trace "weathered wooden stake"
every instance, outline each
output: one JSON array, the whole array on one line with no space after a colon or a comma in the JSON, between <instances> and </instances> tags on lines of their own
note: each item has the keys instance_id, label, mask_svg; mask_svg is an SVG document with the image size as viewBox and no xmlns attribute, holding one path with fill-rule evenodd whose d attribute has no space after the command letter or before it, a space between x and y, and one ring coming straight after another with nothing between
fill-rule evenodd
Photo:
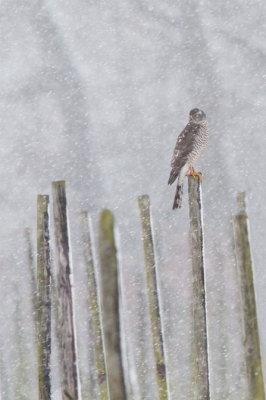
<instances>
[{"instance_id":1,"label":"weathered wooden stake","mask_svg":"<svg viewBox=\"0 0 266 400\"><path fill-rule=\"evenodd\" d=\"M105 209L101 214L99 228L99 249L101 289L102 322L104 339L105 357L109 395L110 400L125 400L127 399L122 361L120 332L119 297L118 268L117 252L114 234L115 224L114 217L111 211Z\"/></svg>"},{"instance_id":2,"label":"weathered wooden stake","mask_svg":"<svg viewBox=\"0 0 266 400\"><path fill-rule=\"evenodd\" d=\"M86 267L87 271L88 287L89 304L91 309L94 342L94 346L96 366L96 371L98 382L99 400L108 400L108 392L104 356L102 336L100 321L99 309L98 294L97 290L95 266L95 261L93 257L93 253L92 232L88 214L87 212L81 212L82 222L82 226L84 246L84 254Z\"/></svg>"},{"instance_id":3,"label":"weathered wooden stake","mask_svg":"<svg viewBox=\"0 0 266 400\"><path fill-rule=\"evenodd\" d=\"M246 213L245 200L245 193L238 193L237 199L238 207L238 214L233 217L233 225L235 245L236 260L238 273L241 296L244 344L248 381L249 392L248 396L249 400L265 400L265 394L262 367L258 326L256 310L256 305L251 255L250 249L248 229L248 218Z\"/></svg>"},{"instance_id":4,"label":"weathered wooden stake","mask_svg":"<svg viewBox=\"0 0 266 400\"><path fill-rule=\"evenodd\" d=\"M38 356L38 370L39 392L39 400L47 400L51 399L51 368L50 364L51 346L51 276L50 271L51 267L50 258L50 244L49 221L49 196L45 195L38 195L37 202L37 334Z\"/></svg>"},{"instance_id":5,"label":"weathered wooden stake","mask_svg":"<svg viewBox=\"0 0 266 400\"><path fill-rule=\"evenodd\" d=\"M191 357L192 369L192 393L193 399L210 400L209 376L208 353L207 323L206 312L205 272L204 267L204 249L203 226L202 204L201 197L201 183L198 177L194 179L191 175L188 180L189 207L190 229L190 243L192 266L192 273L193 289L192 304L193 320Z\"/></svg>"},{"instance_id":6,"label":"weathered wooden stake","mask_svg":"<svg viewBox=\"0 0 266 400\"><path fill-rule=\"evenodd\" d=\"M56 248L57 270L58 300L59 333L60 335L59 339L60 343L61 381L63 396L65 400L71 398L78 400L79 394L79 389L76 346L73 307L73 298L71 280L71 266L68 227L66 192L65 181L61 181L52 183L53 195L53 201L54 223Z\"/></svg>"},{"instance_id":7,"label":"weathered wooden stake","mask_svg":"<svg viewBox=\"0 0 266 400\"><path fill-rule=\"evenodd\" d=\"M158 287L156 272L155 253L153 236L151 223L150 204L150 200L148 195L138 196L138 201L142 226L142 237L144 249L147 283L148 298L150 318L155 365L157 382L159 393L159 399L162 400L168 399L168 394L166 376L165 358L162 327L159 304Z\"/></svg>"},{"instance_id":8,"label":"weathered wooden stake","mask_svg":"<svg viewBox=\"0 0 266 400\"><path fill-rule=\"evenodd\" d=\"M25 233L27 245L28 259L28 264L30 273L31 285L31 296L32 308L34 323L35 335L36 337L37 327L37 310L38 306L37 301L37 283L36 270L36 266L33 251L33 247L31 231L29 227L25 228Z\"/></svg>"},{"instance_id":9,"label":"weathered wooden stake","mask_svg":"<svg viewBox=\"0 0 266 400\"><path fill-rule=\"evenodd\" d=\"M24 312L23 305L23 298L19 290L20 282L15 284L13 289L12 294L14 298L14 305L15 307L13 313L12 312L15 322L14 330L15 338L15 345L17 352L17 360L14 366L15 370L14 369L15 374L12 383L13 388L11 390L11 394L13 391L13 395L14 396L10 397L10 379L8 380L9 386L8 393L5 394L5 398L23 399L22 398L26 399L31 398L30 387L32 387L29 380L37 378L37 374L32 375L32 370L30 374L29 365L30 351L28 346L29 340L26 332L25 325L25 321L23 317Z\"/></svg>"}]
</instances>

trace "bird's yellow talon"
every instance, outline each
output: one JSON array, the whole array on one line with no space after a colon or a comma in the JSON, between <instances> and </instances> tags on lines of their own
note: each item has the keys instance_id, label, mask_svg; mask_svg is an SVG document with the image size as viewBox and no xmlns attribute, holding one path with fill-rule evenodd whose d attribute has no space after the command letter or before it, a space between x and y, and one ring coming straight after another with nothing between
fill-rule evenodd
<instances>
[{"instance_id":1,"label":"bird's yellow talon","mask_svg":"<svg viewBox=\"0 0 266 400\"><path fill-rule=\"evenodd\" d=\"M196 178L197 176L201 182L202 180L202 175L199 173L195 171L193 167L190 167L190 171L189 172L186 176L192 176L195 180Z\"/></svg>"}]
</instances>

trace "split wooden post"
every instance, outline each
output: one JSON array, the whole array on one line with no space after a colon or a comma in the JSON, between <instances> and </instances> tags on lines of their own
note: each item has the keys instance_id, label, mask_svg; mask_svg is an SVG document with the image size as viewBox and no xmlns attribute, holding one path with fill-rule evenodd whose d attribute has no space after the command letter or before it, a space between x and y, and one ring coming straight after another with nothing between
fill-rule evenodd
<instances>
[{"instance_id":1,"label":"split wooden post","mask_svg":"<svg viewBox=\"0 0 266 400\"><path fill-rule=\"evenodd\" d=\"M79 396L79 387L75 333L72 286L71 281L71 270L70 249L68 229L67 203L66 196L66 186L64 181L59 181L52 184L53 198L54 227L55 231L56 256L57 266L58 307L59 307L58 313L59 327L58 331L59 335L60 348L61 376L61 382L63 395L63 399L71 399L78 400Z\"/></svg>"},{"instance_id":2,"label":"split wooden post","mask_svg":"<svg viewBox=\"0 0 266 400\"><path fill-rule=\"evenodd\" d=\"M100 270L101 303L102 311L102 321L104 341L106 369L110 400L127 400L124 374L122 363L121 343L120 332L119 295L118 266L117 251L114 234L115 224L114 217L111 211L105 209L101 214L99 228L99 248Z\"/></svg>"},{"instance_id":3,"label":"split wooden post","mask_svg":"<svg viewBox=\"0 0 266 400\"><path fill-rule=\"evenodd\" d=\"M191 175L188 180L189 207L190 229L190 244L192 267L192 280L193 284L192 307L193 321L191 355L192 371L192 383L193 399L210 400L209 372L208 353L207 321L206 314L205 270L204 269L204 249L203 226L202 204L201 193L201 183L198 177L194 178Z\"/></svg>"},{"instance_id":4,"label":"split wooden post","mask_svg":"<svg viewBox=\"0 0 266 400\"><path fill-rule=\"evenodd\" d=\"M235 247L236 261L240 288L242 316L243 324L244 348L246 361L248 382L250 400L265 400L265 393L260 348L259 333L256 309L256 304L251 255L249 240L248 225L248 218L246 212L245 197L245 193L243 192L237 194L238 214L233 217L233 224Z\"/></svg>"},{"instance_id":5,"label":"split wooden post","mask_svg":"<svg viewBox=\"0 0 266 400\"><path fill-rule=\"evenodd\" d=\"M50 363L51 349L51 272L50 249L49 215L49 196L45 195L38 195L37 202L37 336L38 358L38 373L39 395L39 400L51 400L51 367Z\"/></svg>"},{"instance_id":6,"label":"split wooden post","mask_svg":"<svg viewBox=\"0 0 266 400\"><path fill-rule=\"evenodd\" d=\"M88 293L89 301L92 317L92 322L94 345L96 371L98 383L99 400L108 400L108 393L104 355L102 335L100 320L99 307L98 295L96 279L95 262L93 256L93 252L92 231L88 213L85 211L81 213L82 221L82 227L84 247L84 255L87 273L88 285Z\"/></svg>"},{"instance_id":7,"label":"split wooden post","mask_svg":"<svg viewBox=\"0 0 266 400\"><path fill-rule=\"evenodd\" d=\"M153 235L151 222L150 203L150 199L148 195L143 195L138 197L138 201L142 227L142 238L144 250L145 264L146 269L147 285L150 320L152 335L153 349L157 382L159 394L159 400L164 400L168 399L165 359L163 337L162 325L160 313L158 289L158 278L156 274L155 252Z\"/></svg>"}]
</instances>

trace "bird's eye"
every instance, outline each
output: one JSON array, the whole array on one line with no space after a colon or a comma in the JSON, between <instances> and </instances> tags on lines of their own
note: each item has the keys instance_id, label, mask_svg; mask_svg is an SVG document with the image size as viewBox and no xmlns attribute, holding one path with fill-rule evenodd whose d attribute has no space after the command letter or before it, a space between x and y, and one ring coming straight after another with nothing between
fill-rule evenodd
<instances>
[{"instance_id":1,"label":"bird's eye","mask_svg":"<svg viewBox=\"0 0 266 400\"><path fill-rule=\"evenodd\" d=\"M195 117L199 117L199 114L196 114Z\"/></svg>"}]
</instances>

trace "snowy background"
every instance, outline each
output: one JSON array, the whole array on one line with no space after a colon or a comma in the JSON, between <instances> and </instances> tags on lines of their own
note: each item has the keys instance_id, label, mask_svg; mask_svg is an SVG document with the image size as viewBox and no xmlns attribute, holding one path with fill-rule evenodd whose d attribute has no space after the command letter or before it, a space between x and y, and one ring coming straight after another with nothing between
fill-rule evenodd
<instances>
[{"instance_id":1,"label":"snowy background","mask_svg":"<svg viewBox=\"0 0 266 400\"><path fill-rule=\"evenodd\" d=\"M259 0L247 1L177 1L125 0L115 1L3 0L0 6L1 29L0 42L0 115L1 193L0 225L1 261L0 365L2 400L37 399L37 379L30 298L30 283L24 229L28 225L36 235L36 194L51 194L51 181L66 180L71 231L76 311L83 399L94 399L93 384L88 368L90 354L85 269L82 253L80 211L87 210L91 213L95 233L97 235L99 212L106 207L114 211L120 232L127 313L125 323L129 341L133 344L131 356L132 367L137 379L135 398L156 400L156 386L149 359L151 351L146 313L145 278L137 195L150 194L155 229L171 392L178 393L178 399L189 399L189 347L191 276L189 260L187 191L185 187L183 208L175 213L171 211L175 188L167 186L171 155L178 135L187 122L190 109L198 107L207 114L210 127L210 144L195 168L204 175L203 186L208 307L210 341L212 399L246 400L246 381L241 339L241 325L236 269L234 260L231 219L236 210L236 192L245 190L247 194L263 362L266 376L266 275L265 271L266 249L265 165L266 161L265 117L266 103L266 3ZM53 359L53 399L61 399L55 353ZM141 348L147 352L147 359L141 359Z\"/></svg>"}]
</instances>

